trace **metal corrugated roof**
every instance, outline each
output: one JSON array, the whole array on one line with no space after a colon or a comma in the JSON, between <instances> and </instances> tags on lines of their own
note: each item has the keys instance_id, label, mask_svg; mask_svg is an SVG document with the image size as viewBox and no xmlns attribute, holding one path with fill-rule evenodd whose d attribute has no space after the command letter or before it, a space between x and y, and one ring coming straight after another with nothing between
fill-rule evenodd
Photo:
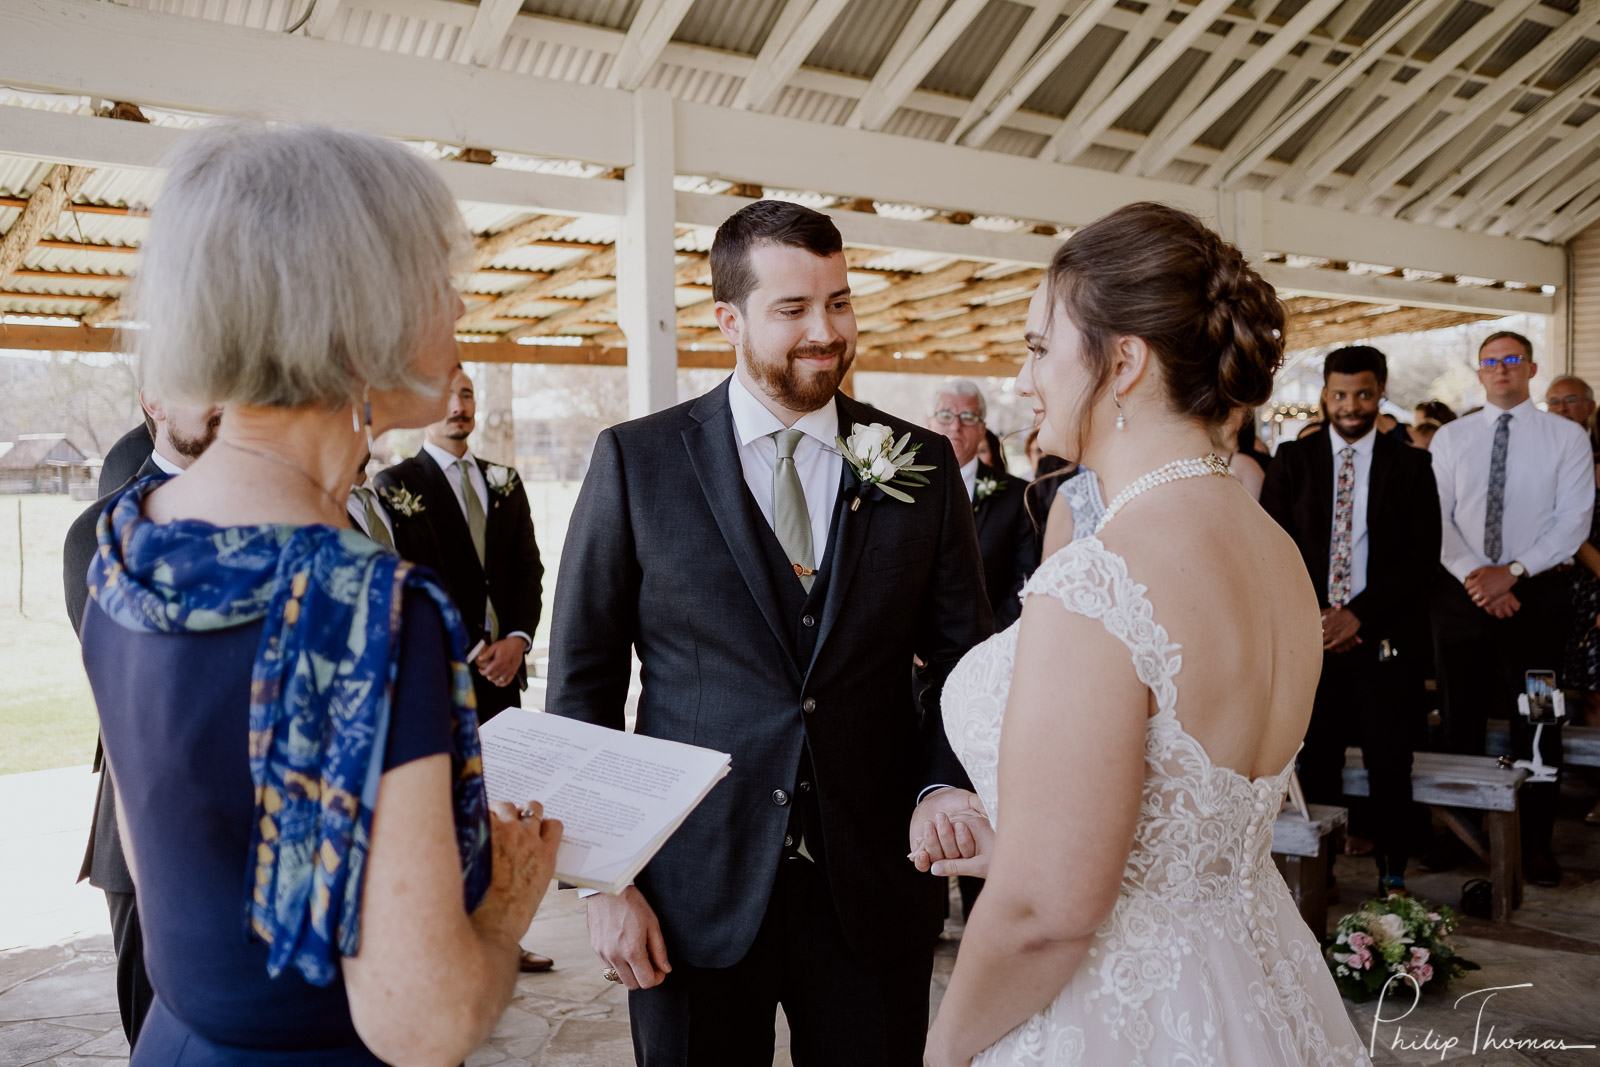
<instances>
[{"instance_id":1,"label":"metal corrugated roof","mask_svg":"<svg viewBox=\"0 0 1600 1067\"><path fill-rule=\"evenodd\" d=\"M523 0L522 11L532 14L538 14L621 30L628 30L642 0Z\"/></svg>"},{"instance_id":2,"label":"metal corrugated roof","mask_svg":"<svg viewBox=\"0 0 1600 1067\"><path fill-rule=\"evenodd\" d=\"M952 48L935 64L921 84L921 88L968 98L975 96L1031 13L1031 7L1006 0L989 0L985 7L971 22L961 36L958 47Z\"/></svg>"},{"instance_id":3,"label":"metal corrugated roof","mask_svg":"<svg viewBox=\"0 0 1600 1067\"><path fill-rule=\"evenodd\" d=\"M1028 98L1023 106L1028 109L1060 117L1064 117L1108 59L1126 34L1123 30L1097 25Z\"/></svg>"},{"instance_id":4,"label":"metal corrugated roof","mask_svg":"<svg viewBox=\"0 0 1600 1067\"><path fill-rule=\"evenodd\" d=\"M674 34L674 40L754 56L765 42L783 10L786 0L696 0Z\"/></svg>"},{"instance_id":5,"label":"metal corrugated roof","mask_svg":"<svg viewBox=\"0 0 1600 1067\"><path fill-rule=\"evenodd\" d=\"M851 0L805 60L807 66L868 78L874 75L917 6L919 0Z\"/></svg>"}]
</instances>

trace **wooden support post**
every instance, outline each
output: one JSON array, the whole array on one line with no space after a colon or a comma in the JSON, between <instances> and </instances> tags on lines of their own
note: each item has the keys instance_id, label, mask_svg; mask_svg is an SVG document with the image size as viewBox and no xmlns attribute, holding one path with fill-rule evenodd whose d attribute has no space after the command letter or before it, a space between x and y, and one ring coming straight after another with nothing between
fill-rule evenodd
<instances>
[{"instance_id":1,"label":"wooden support post","mask_svg":"<svg viewBox=\"0 0 1600 1067\"><path fill-rule=\"evenodd\" d=\"M677 335L674 292L675 196L673 181L675 170L674 101L662 90L639 90L634 93L634 159L625 176L625 216L620 220L617 262L619 324L628 340L629 414L637 418L676 404Z\"/></svg>"},{"instance_id":2,"label":"wooden support post","mask_svg":"<svg viewBox=\"0 0 1600 1067\"><path fill-rule=\"evenodd\" d=\"M492 462L514 466L516 457L513 406L514 365L485 363L478 367L476 376L477 418L480 440L478 454Z\"/></svg>"},{"instance_id":3,"label":"wooden support post","mask_svg":"<svg viewBox=\"0 0 1600 1067\"><path fill-rule=\"evenodd\" d=\"M1484 818L1490 841L1492 897L1492 918L1496 921L1509 921L1515 907L1520 904L1522 879L1519 811L1497 811L1486 812Z\"/></svg>"}]
</instances>

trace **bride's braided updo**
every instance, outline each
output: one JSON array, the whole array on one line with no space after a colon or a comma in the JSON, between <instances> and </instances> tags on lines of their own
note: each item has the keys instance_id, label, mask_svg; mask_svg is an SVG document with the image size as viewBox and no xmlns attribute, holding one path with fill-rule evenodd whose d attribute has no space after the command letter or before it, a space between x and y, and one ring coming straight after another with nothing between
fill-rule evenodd
<instances>
[{"instance_id":1,"label":"bride's braided updo","mask_svg":"<svg viewBox=\"0 0 1600 1067\"><path fill-rule=\"evenodd\" d=\"M1088 410L1110 384L1115 372L1115 338L1134 335L1145 341L1157 361L1168 402L1175 412L1198 419L1213 429L1222 425L1237 408L1258 406L1269 398L1275 373L1283 360L1285 315L1274 289L1250 267L1242 253L1188 212L1155 202L1128 204L1074 233L1054 256L1045 281L1053 303L1059 301L1084 338L1084 356L1095 374L1093 387L1084 398L1079 426L1087 428Z\"/></svg>"}]
</instances>

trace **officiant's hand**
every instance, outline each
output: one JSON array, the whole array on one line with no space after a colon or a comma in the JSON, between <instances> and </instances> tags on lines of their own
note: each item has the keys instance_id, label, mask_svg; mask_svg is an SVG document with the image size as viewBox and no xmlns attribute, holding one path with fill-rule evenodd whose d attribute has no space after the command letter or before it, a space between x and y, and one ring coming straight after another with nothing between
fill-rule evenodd
<instances>
[{"instance_id":1,"label":"officiant's hand","mask_svg":"<svg viewBox=\"0 0 1600 1067\"><path fill-rule=\"evenodd\" d=\"M671 970L659 922L652 908L637 888L630 886L617 896L598 895L587 898L588 920L592 948L598 956L616 971L622 982L630 991L659 985Z\"/></svg>"},{"instance_id":2,"label":"officiant's hand","mask_svg":"<svg viewBox=\"0 0 1600 1067\"><path fill-rule=\"evenodd\" d=\"M929 794L914 811L910 826L910 859L917 870L943 877L950 874L986 877L994 834L981 801L976 794L969 791L946 787Z\"/></svg>"},{"instance_id":3,"label":"officiant's hand","mask_svg":"<svg viewBox=\"0 0 1600 1067\"><path fill-rule=\"evenodd\" d=\"M526 931L553 878L563 827L559 820L542 818L543 810L539 802L529 801L519 807L503 800L490 803L492 872L489 891L473 916L474 924L514 947Z\"/></svg>"}]
</instances>

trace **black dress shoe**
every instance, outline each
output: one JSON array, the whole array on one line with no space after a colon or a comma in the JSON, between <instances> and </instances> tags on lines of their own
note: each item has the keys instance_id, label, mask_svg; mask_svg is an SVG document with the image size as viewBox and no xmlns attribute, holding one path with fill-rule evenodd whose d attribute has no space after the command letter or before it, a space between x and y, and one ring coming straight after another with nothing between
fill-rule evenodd
<instances>
[{"instance_id":1,"label":"black dress shoe","mask_svg":"<svg viewBox=\"0 0 1600 1067\"><path fill-rule=\"evenodd\" d=\"M524 950L520 954L519 969L521 973L542 973L553 969L553 959L528 951Z\"/></svg>"},{"instance_id":2,"label":"black dress shoe","mask_svg":"<svg viewBox=\"0 0 1600 1067\"><path fill-rule=\"evenodd\" d=\"M1557 887L1561 881L1562 869L1549 853L1545 851L1530 855L1524 862L1524 872L1528 881L1541 887Z\"/></svg>"}]
</instances>

